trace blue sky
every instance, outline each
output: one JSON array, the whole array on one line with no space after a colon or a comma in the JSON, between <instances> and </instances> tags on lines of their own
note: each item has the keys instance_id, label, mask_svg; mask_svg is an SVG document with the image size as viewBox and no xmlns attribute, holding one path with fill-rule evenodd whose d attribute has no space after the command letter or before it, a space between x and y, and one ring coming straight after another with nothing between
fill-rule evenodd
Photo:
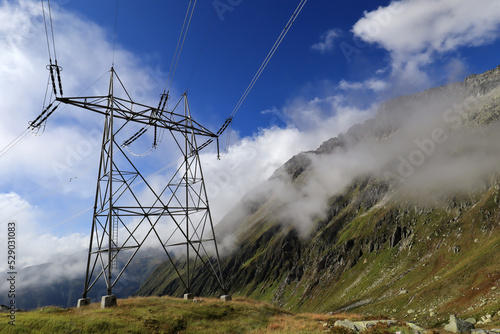
<instances>
[{"instance_id":1,"label":"blue sky","mask_svg":"<svg viewBox=\"0 0 500 334\"><path fill-rule=\"evenodd\" d=\"M200 116L217 126L230 113L299 2L286 2L242 1L230 11L216 10L212 1L198 1L193 19L175 78L178 90L188 89L193 104L203 110ZM352 43L349 31L364 10L368 10L378 7L367 1L339 10L338 5L330 2L311 2L306 5L243 107L235 124L243 135L251 135L258 127L267 126L273 116L259 113L263 110L281 107L296 94L303 92L305 85L310 83L314 85L323 81L356 80L362 78L383 66L383 52L375 49L353 60L354 64L349 64L338 47L325 54L311 49L312 44L320 41L320 36L333 27L344 31L342 38ZM166 73L169 68L186 9L186 2L132 2L120 1L118 9L117 36L118 47L133 51L146 66L160 66ZM116 3L112 1L98 3L92 2L69 1L63 6L69 10L74 10L105 28L109 39L113 38L115 19ZM359 66L360 58L370 59L370 65ZM377 62L373 61L373 54L377 55ZM115 66L120 70L120 63Z\"/></svg>"},{"instance_id":2,"label":"blue sky","mask_svg":"<svg viewBox=\"0 0 500 334\"><path fill-rule=\"evenodd\" d=\"M221 161L216 160L215 147L208 147L202 156L215 221L219 220L248 190L271 175L274 170L300 151L315 149L324 141L375 114L379 104L389 98L464 79L467 75L484 72L499 65L500 6L496 0L481 0L324 1L309 0L234 119L228 150ZM102 117L87 111L67 108L52 116L43 134L30 135L0 158L0 230L10 218L19 221L25 232L25 265L44 262L59 254L84 249L88 243L91 215L95 183L99 136L102 130ZM51 0L58 62L64 68L62 78L66 96L87 94L105 94L107 87L106 71L111 67L116 26L115 68L134 98L141 102L155 104L164 86L189 1L118 1L105 1ZM174 99L187 89L193 117L213 131L217 131L231 112L300 1L226 0L198 0L171 89ZM2 148L12 142L40 112L46 87L48 58L40 1L23 0L9 1L0 1L0 110L3 120L0 126L0 141ZM149 173L175 161L177 156L166 142L143 166ZM132 148L138 152L148 150L146 146ZM54 246L40 250L40 245L48 243Z\"/></svg>"}]
</instances>

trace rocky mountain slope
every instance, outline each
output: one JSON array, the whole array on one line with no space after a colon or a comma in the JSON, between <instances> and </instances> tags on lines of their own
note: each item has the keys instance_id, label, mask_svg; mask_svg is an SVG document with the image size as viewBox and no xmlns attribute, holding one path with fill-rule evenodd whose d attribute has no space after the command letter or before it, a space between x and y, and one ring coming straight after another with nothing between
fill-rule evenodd
<instances>
[{"instance_id":1,"label":"rocky mountain slope","mask_svg":"<svg viewBox=\"0 0 500 334\"><path fill-rule=\"evenodd\" d=\"M267 182L245 196L241 203L217 225L219 239L226 240L233 237L233 248L223 256L223 271L232 293L262 299L292 310L329 312L350 311L390 315L428 325L445 323L451 313L479 317L485 314L496 314L500 307L500 173L500 145L497 123L500 113L500 67L482 74L469 76L462 82L432 89L415 95L399 97L383 104L375 118L353 127L343 134L324 142L317 150L298 154L277 170ZM156 268L136 294L142 295L179 295L183 293L170 266L166 263ZM201 271L196 274L195 295L213 295L219 293L208 275Z\"/></svg>"}]
</instances>

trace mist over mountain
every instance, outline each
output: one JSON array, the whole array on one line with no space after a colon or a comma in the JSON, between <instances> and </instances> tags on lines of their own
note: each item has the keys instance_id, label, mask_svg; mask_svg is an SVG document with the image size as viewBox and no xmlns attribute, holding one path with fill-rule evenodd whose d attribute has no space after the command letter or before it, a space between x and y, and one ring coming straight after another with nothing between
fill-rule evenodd
<instances>
[{"instance_id":1,"label":"mist over mountain","mask_svg":"<svg viewBox=\"0 0 500 334\"><path fill-rule=\"evenodd\" d=\"M62 255L50 262L38 265L26 267L17 272L16 307L22 309L30 310L45 306L74 307L82 296L85 279L87 252ZM165 260L164 254L160 249L149 248L137 255L131 262L128 268L114 288L114 292L124 299L136 291L158 264ZM106 286L103 279L93 287L88 296L92 302L99 302L102 296L106 294ZM9 291L7 277L3 276L0 285L1 291ZM7 294L1 294L0 299L0 305L8 305L10 301Z\"/></svg>"},{"instance_id":2,"label":"mist over mountain","mask_svg":"<svg viewBox=\"0 0 500 334\"><path fill-rule=\"evenodd\" d=\"M499 178L500 155L499 117L500 113L500 67L481 74L469 76L462 82L427 90L418 94L398 97L382 104L375 118L354 126L345 133L326 141L316 150L301 153L293 157L273 174L271 178L255 187L217 226L217 234L223 250L223 271L233 294L247 295L293 309L324 311L350 310L387 313L423 321L441 321L451 312L472 314L495 306L499 301L500 263L496 248L500 242ZM167 263L156 269L137 293L141 295L163 294L178 295L184 293ZM209 276L200 270L194 293L199 294L218 294Z\"/></svg>"},{"instance_id":3,"label":"mist over mountain","mask_svg":"<svg viewBox=\"0 0 500 334\"><path fill-rule=\"evenodd\" d=\"M293 157L274 173L268 181L261 184L247 194L240 207L251 203L273 201L277 209L280 222L291 224L306 237L318 218L325 218L331 197L340 193L358 178L369 177L386 182L390 189L389 195L394 199L401 198L414 200L420 205L436 205L443 204L458 193L465 193L485 187L498 169L500 161L500 141L498 118L500 111L500 67L478 76L474 75L466 78L464 82L431 89L419 94L395 98L383 104L375 118L354 126L345 133L326 141L316 150L301 153ZM247 212L239 213L236 208L220 223L221 234L226 228L232 230L230 225L239 223L239 219L233 216L244 216Z\"/></svg>"}]
</instances>

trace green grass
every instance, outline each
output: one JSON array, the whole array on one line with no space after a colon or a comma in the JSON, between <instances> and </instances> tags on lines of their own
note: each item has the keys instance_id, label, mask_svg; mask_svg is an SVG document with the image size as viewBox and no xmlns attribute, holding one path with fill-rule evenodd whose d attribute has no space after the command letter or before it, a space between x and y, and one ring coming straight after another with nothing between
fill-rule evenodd
<instances>
[{"instance_id":1,"label":"green grass","mask_svg":"<svg viewBox=\"0 0 500 334\"><path fill-rule=\"evenodd\" d=\"M277 333L323 333L329 328L331 333L350 334L348 330L332 326L338 319L348 319L353 321L374 319L357 314L333 314L293 313L269 304L246 298L237 298L231 302L224 302L217 299L206 299L197 302L167 297L136 297L120 300L117 307L101 309L99 304L93 304L79 309L75 308L64 309L56 307L46 307L34 311L17 313L15 326L5 325L0 326L0 333L49 333L54 334L63 333L67 334L94 333L208 333L252 333L256 334ZM413 333L402 325L389 327L381 325L366 332L368 334L383 334L401 331L405 334ZM375 319L385 319L385 315Z\"/></svg>"},{"instance_id":2,"label":"green grass","mask_svg":"<svg viewBox=\"0 0 500 334\"><path fill-rule=\"evenodd\" d=\"M305 333L316 333L321 331L322 323L328 320L327 315L300 314L296 315L282 309L269 304L249 299L236 298L233 302L223 302L217 299L205 299L199 302L187 301L169 297L138 297L118 300L118 307L101 309L99 304L93 304L79 309L75 308L63 309L55 307L47 307L34 311L17 313L15 326L7 325L7 317L4 316L5 325L0 326L0 333L143 333L268 333L272 332Z\"/></svg>"},{"instance_id":3,"label":"green grass","mask_svg":"<svg viewBox=\"0 0 500 334\"><path fill-rule=\"evenodd\" d=\"M354 237L359 237L370 233L371 229L366 228L370 224L374 214L374 211L358 216L356 216L355 219L350 222L342 231L336 243L337 246L342 244L348 240Z\"/></svg>"}]
</instances>

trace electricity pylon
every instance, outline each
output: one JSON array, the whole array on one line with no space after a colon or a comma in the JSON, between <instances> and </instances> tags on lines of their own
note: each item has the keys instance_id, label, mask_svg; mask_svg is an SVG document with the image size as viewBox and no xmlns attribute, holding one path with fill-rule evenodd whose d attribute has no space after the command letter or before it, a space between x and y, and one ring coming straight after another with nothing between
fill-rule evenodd
<instances>
[{"instance_id":1,"label":"electricity pylon","mask_svg":"<svg viewBox=\"0 0 500 334\"><path fill-rule=\"evenodd\" d=\"M103 114L105 118L99 167L83 295L78 304L82 307L91 301L86 295L98 281L104 279L108 295L103 297L102 306L116 305L116 298L112 293L113 288L150 234L159 241L186 291L186 298L191 297L194 274L198 267L203 266L213 277L225 296L227 290L222 274L218 249L201 166L197 137L201 136L213 141L218 136L196 122L191 116L187 97L184 93L171 112L164 109L165 101L155 108L133 101L112 67L108 94L103 96L73 97L56 97L57 102L63 103ZM168 131L182 154L182 160L167 184L160 187L149 182L140 172L117 139L129 123L139 123L147 127L154 127L156 144L156 130ZM183 253L187 261L184 268L180 269L173 259ZM183 109L183 113L178 113L176 109Z\"/></svg>"}]
</instances>

